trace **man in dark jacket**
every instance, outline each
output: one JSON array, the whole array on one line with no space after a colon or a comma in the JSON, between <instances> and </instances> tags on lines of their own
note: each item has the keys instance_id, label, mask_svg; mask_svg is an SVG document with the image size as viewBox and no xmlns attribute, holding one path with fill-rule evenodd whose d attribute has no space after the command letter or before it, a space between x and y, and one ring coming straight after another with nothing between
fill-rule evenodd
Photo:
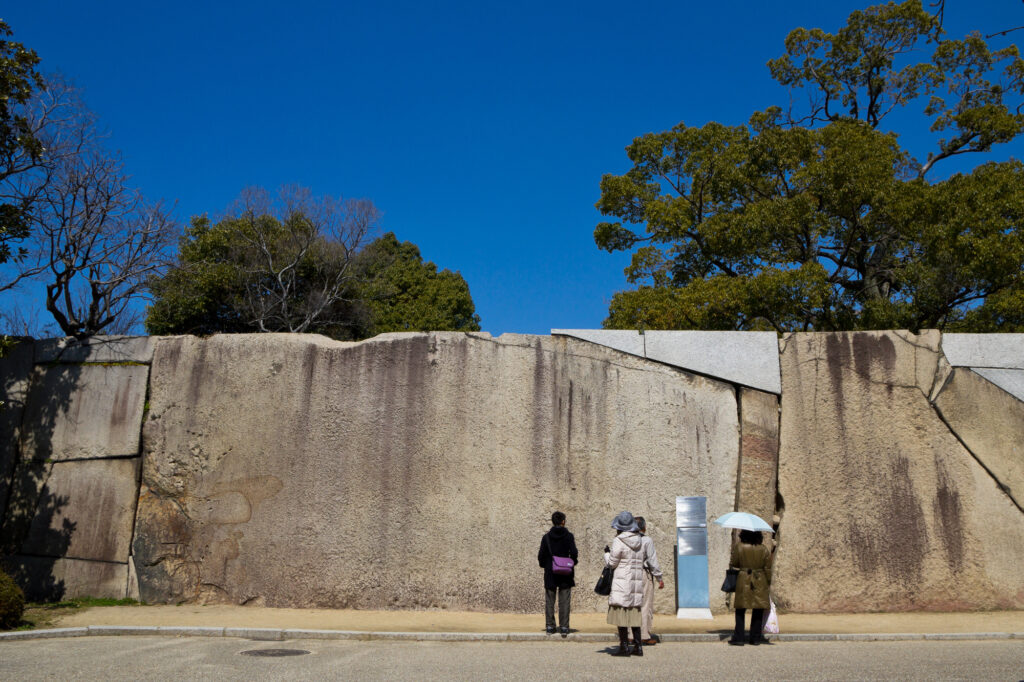
<instances>
[{"instance_id":1,"label":"man in dark jacket","mask_svg":"<svg viewBox=\"0 0 1024 682\"><path fill-rule=\"evenodd\" d=\"M579 557L573 534L565 528L566 514L556 510L551 516L552 528L542 538L538 555L539 564L544 570L546 633L555 634L554 608L557 595L559 628L562 637L567 637L569 630L571 588L575 586L574 569ZM552 556L571 558L574 564L572 572L568 574L555 574L552 569Z\"/></svg>"}]
</instances>

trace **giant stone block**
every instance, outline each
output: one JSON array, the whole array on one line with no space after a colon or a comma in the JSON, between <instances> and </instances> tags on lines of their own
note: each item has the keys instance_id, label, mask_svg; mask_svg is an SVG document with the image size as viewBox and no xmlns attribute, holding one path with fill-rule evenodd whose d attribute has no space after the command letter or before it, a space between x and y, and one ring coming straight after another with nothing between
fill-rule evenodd
<instances>
[{"instance_id":1,"label":"giant stone block","mask_svg":"<svg viewBox=\"0 0 1024 682\"><path fill-rule=\"evenodd\" d=\"M131 458L48 463L23 462L16 473L9 510L2 529L3 541L0 551L9 554L21 554L57 558L61 557L112 562L127 562L137 495L137 486L140 458Z\"/></svg>"},{"instance_id":2,"label":"giant stone block","mask_svg":"<svg viewBox=\"0 0 1024 682\"><path fill-rule=\"evenodd\" d=\"M665 331L552 329L552 335L570 336L683 369L760 390L777 394L781 391L777 338L774 332L686 331Z\"/></svg>"},{"instance_id":3,"label":"giant stone block","mask_svg":"<svg viewBox=\"0 0 1024 682\"><path fill-rule=\"evenodd\" d=\"M739 479L737 502L737 510L756 514L771 524L775 510L776 496L776 473L778 458L779 414L779 398L773 394L742 387L739 391L740 400L741 432Z\"/></svg>"},{"instance_id":4,"label":"giant stone block","mask_svg":"<svg viewBox=\"0 0 1024 682\"><path fill-rule=\"evenodd\" d=\"M957 367L935 402L945 421L976 457L991 473L1018 506L1024 508L1024 403L969 369Z\"/></svg>"},{"instance_id":5,"label":"giant stone block","mask_svg":"<svg viewBox=\"0 0 1024 682\"><path fill-rule=\"evenodd\" d=\"M972 368L975 373L983 377L991 383L997 386L1020 401L1024 402L1024 369L1002 369L980 368Z\"/></svg>"},{"instance_id":6,"label":"giant stone block","mask_svg":"<svg viewBox=\"0 0 1024 682\"><path fill-rule=\"evenodd\" d=\"M1024 515L947 427L928 400L940 369L938 332L792 333L783 340L782 365L783 391L778 489L785 503L773 588L780 607L802 612L997 609L1024 608L1020 563L1024 550Z\"/></svg>"},{"instance_id":7,"label":"giant stone block","mask_svg":"<svg viewBox=\"0 0 1024 682\"><path fill-rule=\"evenodd\" d=\"M22 588L27 600L37 602L58 601L83 597L122 599L126 597L128 567L123 563L29 556L6 556L0 562Z\"/></svg>"},{"instance_id":8,"label":"giant stone block","mask_svg":"<svg viewBox=\"0 0 1024 682\"><path fill-rule=\"evenodd\" d=\"M961 366L995 368L1024 369L1024 334L961 334L954 333L942 335L942 350L951 365L955 367Z\"/></svg>"},{"instance_id":9,"label":"giant stone block","mask_svg":"<svg viewBox=\"0 0 1024 682\"><path fill-rule=\"evenodd\" d=\"M314 335L236 335L167 338L157 341L151 383L151 410L144 428L144 472L133 551L141 598L149 602L188 601L262 604L281 607L442 608L534 612L540 607L542 573L535 556L552 511L564 511L581 553L573 609L603 610L607 602L590 591L601 570L602 547L612 539L611 519L624 508L647 517L669 583L673 572L674 504L676 495L707 495L710 518L733 509L738 455L737 405L731 386L570 338L450 333L391 334L360 343L339 343ZM714 607L725 607L717 585L728 559L728 533L710 534ZM671 589L657 593L658 612L675 612Z\"/></svg>"},{"instance_id":10,"label":"giant stone block","mask_svg":"<svg viewBox=\"0 0 1024 682\"><path fill-rule=\"evenodd\" d=\"M26 407L24 431L22 435L22 457L38 460L62 460L137 455L147 386L148 365L61 365L37 365Z\"/></svg>"}]
</instances>

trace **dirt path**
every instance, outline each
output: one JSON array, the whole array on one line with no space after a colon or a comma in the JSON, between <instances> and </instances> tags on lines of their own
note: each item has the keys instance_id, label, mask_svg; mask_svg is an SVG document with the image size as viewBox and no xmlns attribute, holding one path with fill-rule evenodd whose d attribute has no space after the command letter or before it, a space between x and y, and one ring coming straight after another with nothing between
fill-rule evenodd
<instances>
[{"instance_id":1,"label":"dirt path","mask_svg":"<svg viewBox=\"0 0 1024 682\"><path fill-rule=\"evenodd\" d=\"M140 625L262 627L369 631L456 632L538 632L543 630L543 614L508 614L438 611L368 611L313 609L283 609L221 605L199 606L162 606L85 607L53 618L52 627L68 627L90 625ZM847 633L1024 632L1024 611L946 613L828 614L780 614L780 626L784 633ZM680 620L668 615L656 615L653 631L664 634L714 632L732 629L733 615L729 613L716 616L713 620ZM584 632L608 632L612 628L605 623L605 613L581 613L572 615L572 629Z\"/></svg>"}]
</instances>

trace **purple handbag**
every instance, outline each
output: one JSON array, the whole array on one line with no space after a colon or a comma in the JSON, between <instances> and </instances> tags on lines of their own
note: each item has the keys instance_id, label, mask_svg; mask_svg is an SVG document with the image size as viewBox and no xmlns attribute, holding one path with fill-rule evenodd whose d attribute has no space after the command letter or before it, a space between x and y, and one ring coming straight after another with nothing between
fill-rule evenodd
<instances>
[{"instance_id":1,"label":"purple handbag","mask_svg":"<svg viewBox=\"0 0 1024 682\"><path fill-rule=\"evenodd\" d=\"M551 548L549 536L545 536L549 552L552 556L552 562L551 569L554 574L567 575L572 575L574 568L574 560L568 557L562 557L553 555Z\"/></svg>"},{"instance_id":2,"label":"purple handbag","mask_svg":"<svg viewBox=\"0 0 1024 682\"><path fill-rule=\"evenodd\" d=\"M573 573L574 561L568 557L564 557L552 556L552 572L556 574L570 575Z\"/></svg>"}]
</instances>

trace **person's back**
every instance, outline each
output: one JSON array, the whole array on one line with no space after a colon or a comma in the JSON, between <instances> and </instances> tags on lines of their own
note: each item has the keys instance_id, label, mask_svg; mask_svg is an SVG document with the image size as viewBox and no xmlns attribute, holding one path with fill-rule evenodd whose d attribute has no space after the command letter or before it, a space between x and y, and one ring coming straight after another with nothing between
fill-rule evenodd
<instances>
[{"instance_id":1,"label":"person's back","mask_svg":"<svg viewBox=\"0 0 1024 682\"><path fill-rule=\"evenodd\" d=\"M738 645L743 643L743 624L746 610L751 608L752 612L748 643L753 644L767 643L761 631L764 612L770 605L771 562L772 554L769 548L763 544L761 532L742 530L738 542L733 545L730 557L730 567L738 569L736 588L733 597L736 619L733 637L729 640L730 644Z\"/></svg>"},{"instance_id":2,"label":"person's back","mask_svg":"<svg viewBox=\"0 0 1024 682\"><path fill-rule=\"evenodd\" d=\"M564 513L557 511L552 514L552 528L542 537L538 557L539 564L544 570L545 604L545 628L548 635L556 632L554 610L556 599L558 606L558 629L563 637L568 635L570 618L571 588L575 586L574 578L575 566L578 561L578 554L573 534L565 528L566 517ZM568 573L554 573L552 563L553 557L564 557L572 560L573 566Z\"/></svg>"}]
</instances>

